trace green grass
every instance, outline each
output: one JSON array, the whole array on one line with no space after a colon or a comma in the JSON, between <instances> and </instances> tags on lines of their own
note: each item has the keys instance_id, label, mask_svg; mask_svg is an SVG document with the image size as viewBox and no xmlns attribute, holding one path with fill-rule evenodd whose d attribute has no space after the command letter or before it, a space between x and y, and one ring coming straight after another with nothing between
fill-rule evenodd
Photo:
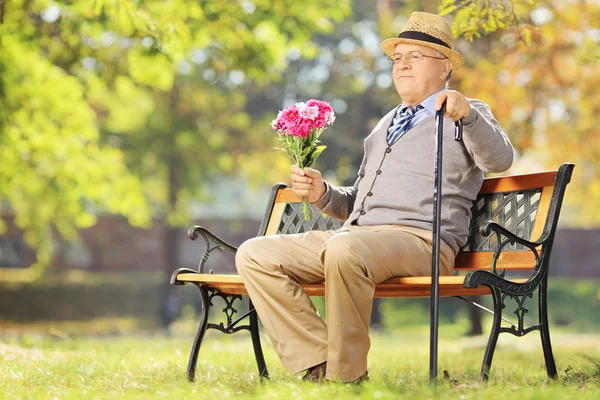
<instances>
[{"instance_id":1,"label":"green grass","mask_svg":"<svg viewBox=\"0 0 600 400\"><path fill-rule=\"evenodd\" d=\"M440 379L437 390L428 386L428 337L426 329L412 329L388 335L374 334L369 358L371 382L358 387L341 384L318 385L302 382L287 373L281 365L267 338L263 342L271 379L262 383L258 377L248 334L242 333L232 337L223 337L210 330L201 352L196 381L190 384L185 378L185 369L193 334L188 328L172 337L162 335L110 336L91 338L67 336L63 337L33 334L0 338L0 398L86 398L152 398L201 399L220 398L337 399L341 398L390 399L400 398L487 399L517 396L521 399L596 399L600 388L600 336L562 333L553 336L559 379L556 383L546 377L538 335L533 334L526 338L501 337L492 368L492 376L488 384L479 383L478 377L480 364L486 341L485 337L465 338L444 336L446 328L440 329ZM443 379L442 369L448 371L449 379Z\"/></svg>"}]
</instances>

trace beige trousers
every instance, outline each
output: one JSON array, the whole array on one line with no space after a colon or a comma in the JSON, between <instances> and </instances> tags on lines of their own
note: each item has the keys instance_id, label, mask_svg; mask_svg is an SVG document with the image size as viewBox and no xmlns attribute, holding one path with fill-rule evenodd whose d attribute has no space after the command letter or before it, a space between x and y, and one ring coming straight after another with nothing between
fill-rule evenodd
<instances>
[{"instance_id":1,"label":"beige trousers","mask_svg":"<svg viewBox=\"0 0 600 400\"><path fill-rule=\"evenodd\" d=\"M369 329L375 285L392 277L411 276L427 276L431 274L432 232L396 225L375 226L358 226L328 231L313 231L301 234L263 236L251 239L242 244L236 253L236 266L259 316L284 366L292 373L298 373L327 360L327 380L354 381L367 371L367 356L370 346ZM300 284L313 283L325 280L326 325ZM452 274L455 255L450 247L441 240L440 253L440 270L442 275Z\"/></svg>"}]
</instances>

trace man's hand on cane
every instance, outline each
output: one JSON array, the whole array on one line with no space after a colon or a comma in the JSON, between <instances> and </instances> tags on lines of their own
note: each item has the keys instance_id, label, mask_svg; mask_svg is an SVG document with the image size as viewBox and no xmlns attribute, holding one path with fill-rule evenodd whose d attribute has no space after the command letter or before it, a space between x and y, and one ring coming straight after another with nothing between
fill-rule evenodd
<instances>
[{"instance_id":1,"label":"man's hand on cane","mask_svg":"<svg viewBox=\"0 0 600 400\"><path fill-rule=\"evenodd\" d=\"M307 167L303 169L294 164L291 168L292 190L294 195L301 198L307 195L309 203L313 203L317 201L322 197L326 190L326 187L322 179L322 175L318 170Z\"/></svg>"},{"instance_id":2,"label":"man's hand on cane","mask_svg":"<svg viewBox=\"0 0 600 400\"><path fill-rule=\"evenodd\" d=\"M434 107L436 111L440 110L445 100L446 103L446 108L444 117L450 118L454 121L457 121L469 115L471 111L471 105L464 95L459 92L452 90L445 90L437 95L435 100Z\"/></svg>"}]
</instances>

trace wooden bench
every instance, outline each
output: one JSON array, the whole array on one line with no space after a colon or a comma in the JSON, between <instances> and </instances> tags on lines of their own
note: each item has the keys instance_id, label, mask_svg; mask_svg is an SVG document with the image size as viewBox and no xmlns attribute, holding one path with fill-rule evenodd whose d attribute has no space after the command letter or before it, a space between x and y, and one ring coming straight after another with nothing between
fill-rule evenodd
<instances>
[{"instance_id":1,"label":"wooden bench","mask_svg":"<svg viewBox=\"0 0 600 400\"><path fill-rule=\"evenodd\" d=\"M491 295L493 299L493 322L480 373L481 380L487 380L498 336L502 331L521 337L534 330L540 331L547 373L551 378L557 378L557 373L550 342L546 296L550 255L563 199L574 165L566 163L557 171L485 179L479 194L472 207L472 215L467 241L457 256L454 276L439 277L439 295L445 297L453 296L463 298L476 295ZM204 266L211 253L216 250L237 251L236 247L225 242L203 227L195 226L189 229L188 235L193 241L202 235L207 246L197 270L182 268L173 273L171 283L176 285L193 284L199 286L203 308L199 326L190 355L187 372L189 380L194 379L198 354L206 329L214 329L230 334L243 330L250 330L260 377L268 377L260 342L257 316L250 300L248 312L233 321L233 314L237 312L232 303L248 294L239 276L205 273ZM341 227L342 221L328 217L311 205L312 217L310 223L304 220L301 210L301 203L283 183L274 186L258 235L301 233L310 230L327 230ZM388 280L376 286L375 297L429 297L431 293L431 277L400 277ZM208 323L209 312L215 295L224 298L227 325ZM539 299L539 323L525 328L524 317L527 310L524 303L537 291ZM509 326L502 326L503 312L509 298L515 301L516 324L509 322ZM324 296L324 283L302 285L310 296ZM508 280L504 274L510 270L525 270L529 278ZM248 325L239 325L247 316L249 320Z\"/></svg>"}]
</instances>

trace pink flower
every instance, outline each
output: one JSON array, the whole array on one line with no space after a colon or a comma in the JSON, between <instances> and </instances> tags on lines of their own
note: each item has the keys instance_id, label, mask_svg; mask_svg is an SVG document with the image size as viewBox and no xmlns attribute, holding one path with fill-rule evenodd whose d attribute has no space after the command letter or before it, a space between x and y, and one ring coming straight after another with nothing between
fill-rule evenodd
<instances>
[{"instance_id":1,"label":"pink flower","mask_svg":"<svg viewBox=\"0 0 600 400\"><path fill-rule=\"evenodd\" d=\"M311 134L311 130L316 129L322 129L327 125L331 125L335 119L334 111L327 102L311 99L305 103L301 102L285 108L279 112L276 119L271 122L271 126L279 133L305 138Z\"/></svg>"},{"instance_id":2,"label":"pink flower","mask_svg":"<svg viewBox=\"0 0 600 400\"><path fill-rule=\"evenodd\" d=\"M277 132L281 131L290 134L290 129L292 129L301 119L297 109L296 105L292 105L285 108L278 114L277 119L272 122L272 125Z\"/></svg>"},{"instance_id":3,"label":"pink flower","mask_svg":"<svg viewBox=\"0 0 600 400\"><path fill-rule=\"evenodd\" d=\"M335 118L333 110L329 103L319 100L311 99L306 102L307 106L314 106L318 107L319 113L315 120L316 126L318 128L323 128L324 126L332 124Z\"/></svg>"}]
</instances>

